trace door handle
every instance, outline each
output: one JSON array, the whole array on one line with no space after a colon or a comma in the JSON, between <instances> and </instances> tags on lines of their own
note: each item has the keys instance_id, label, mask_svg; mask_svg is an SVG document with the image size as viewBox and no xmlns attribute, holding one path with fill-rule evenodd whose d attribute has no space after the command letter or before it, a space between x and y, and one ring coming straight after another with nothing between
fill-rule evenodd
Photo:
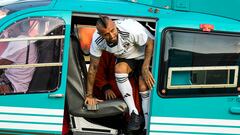
<instances>
[{"instance_id":1,"label":"door handle","mask_svg":"<svg viewBox=\"0 0 240 135\"><path fill-rule=\"evenodd\" d=\"M48 97L51 98L63 98L64 96L64 94L49 94Z\"/></svg>"},{"instance_id":2,"label":"door handle","mask_svg":"<svg viewBox=\"0 0 240 135\"><path fill-rule=\"evenodd\" d=\"M233 114L240 114L240 107L231 107L229 111Z\"/></svg>"}]
</instances>

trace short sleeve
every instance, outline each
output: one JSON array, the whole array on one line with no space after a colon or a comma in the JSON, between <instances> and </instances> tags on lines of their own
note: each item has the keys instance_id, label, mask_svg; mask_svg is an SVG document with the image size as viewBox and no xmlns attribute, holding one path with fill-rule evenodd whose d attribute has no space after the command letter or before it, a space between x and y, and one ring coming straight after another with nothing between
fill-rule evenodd
<instances>
[{"instance_id":1,"label":"short sleeve","mask_svg":"<svg viewBox=\"0 0 240 135\"><path fill-rule=\"evenodd\" d=\"M132 31L132 36L134 40L134 42L140 46L142 46L146 44L149 36L148 35L146 31L146 27L145 29L144 26L142 26L139 22L135 21L133 21L135 30Z\"/></svg>"},{"instance_id":2,"label":"short sleeve","mask_svg":"<svg viewBox=\"0 0 240 135\"><path fill-rule=\"evenodd\" d=\"M100 57L102 55L102 51L96 42L95 42L97 38L96 39L97 35L97 32L95 32L93 36L90 48L90 54L96 57Z\"/></svg>"}]
</instances>

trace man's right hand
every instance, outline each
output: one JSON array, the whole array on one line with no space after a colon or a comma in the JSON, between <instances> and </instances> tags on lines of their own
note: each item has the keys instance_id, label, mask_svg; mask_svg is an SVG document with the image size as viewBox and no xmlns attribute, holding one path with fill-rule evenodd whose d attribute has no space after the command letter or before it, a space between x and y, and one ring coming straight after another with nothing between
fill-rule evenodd
<instances>
[{"instance_id":1,"label":"man's right hand","mask_svg":"<svg viewBox=\"0 0 240 135\"><path fill-rule=\"evenodd\" d=\"M109 89L105 91L105 99L107 100L111 100L116 98L116 96L114 92L110 89Z\"/></svg>"},{"instance_id":2,"label":"man's right hand","mask_svg":"<svg viewBox=\"0 0 240 135\"><path fill-rule=\"evenodd\" d=\"M100 102L103 102L103 100L100 100L96 98L90 97L86 97L85 102L85 104L91 105L95 105Z\"/></svg>"}]
</instances>

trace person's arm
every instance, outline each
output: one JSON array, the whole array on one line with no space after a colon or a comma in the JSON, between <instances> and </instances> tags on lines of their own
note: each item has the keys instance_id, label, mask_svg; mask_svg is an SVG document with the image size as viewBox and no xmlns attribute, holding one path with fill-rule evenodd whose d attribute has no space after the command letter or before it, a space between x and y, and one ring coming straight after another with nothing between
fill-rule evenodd
<instances>
[{"instance_id":1,"label":"person's arm","mask_svg":"<svg viewBox=\"0 0 240 135\"><path fill-rule=\"evenodd\" d=\"M99 62L99 58L96 57L91 55L90 58L90 63L89 70L87 76L87 91L86 95L85 104L94 105L98 103L99 102L100 102L102 101L94 98L93 97L93 87L95 79L96 74L98 67Z\"/></svg>"},{"instance_id":2,"label":"person's arm","mask_svg":"<svg viewBox=\"0 0 240 135\"><path fill-rule=\"evenodd\" d=\"M27 46L27 43L18 41L12 41L14 42L9 42L7 46L3 52L2 53L0 57L0 65L10 65L17 61L20 56L25 53L27 52L21 51L19 50L23 49L18 45L22 44L26 44Z\"/></svg>"},{"instance_id":3,"label":"person's arm","mask_svg":"<svg viewBox=\"0 0 240 135\"><path fill-rule=\"evenodd\" d=\"M108 85L108 78L107 80L108 76L109 72L108 73L108 69L109 71L108 66L110 66L109 64L109 60L108 56L106 52L103 52L100 59L97 72L96 74L94 88L96 87L97 89L102 90L103 87Z\"/></svg>"},{"instance_id":4,"label":"person's arm","mask_svg":"<svg viewBox=\"0 0 240 135\"><path fill-rule=\"evenodd\" d=\"M139 28L134 31L132 35L133 42L134 42L140 46L144 46L145 44L145 54L144 61L142 67L142 76L145 82L149 89L152 89L153 85L154 85L155 81L152 74L149 69L150 67L150 62L152 57L154 45L154 42L152 38L153 38L150 32L144 27L139 23L138 22L134 22L135 26Z\"/></svg>"},{"instance_id":5,"label":"person's arm","mask_svg":"<svg viewBox=\"0 0 240 135\"><path fill-rule=\"evenodd\" d=\"M94 86L99 90L104 93L105 97L106 100L115 99L116 97L116 96L112 89L112 82L109 80L115 80L114 75L114 71L115 59L114 55L107 52L103 52L101 57L100 60L97 73L96 72L95 84Z\"/></svg>"},{"instance_id":6,"label":"person's arm","mask_svg":"<svg viewBox=\"0 0 240 135\"><path fill-rule=\"evenodd\" d=\"M154 85L155 81L152 74L149 69L150 65L151 58L153 53L154 44L152 39L150 38L149 37L146 43L145 54L145 56L144 61L142 67L142 76L144 79L149 89L152 89L153 85Z\"/></svg>"},{"instance_id":7,"label":"person's arm","mask_svg":"<svg viewBox=\"0 0 240 135\"><path fill-rule=\"evenodd\" d=\"M0 65L11 65L13 62L7 59L0 59Z\"/></svg>"}]
</instances>

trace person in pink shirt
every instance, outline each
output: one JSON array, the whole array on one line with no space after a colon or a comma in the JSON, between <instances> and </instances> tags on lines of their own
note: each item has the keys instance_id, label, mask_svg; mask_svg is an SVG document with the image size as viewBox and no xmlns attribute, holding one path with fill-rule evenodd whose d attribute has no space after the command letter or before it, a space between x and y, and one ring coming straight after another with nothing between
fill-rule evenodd
<instances>
[{"instance_id":1,"label":"person in pink shirt","mask_svg":"<svg viewBox=\"0 0 240 135\"><path fill-rule=\"evenodd\" d=\"M37 49L35 45L35 44L30 41L24 40L21 40L17 41L10 41L5 49L0 56L0 65L11 65L26 64L30 64L37 63ZM33 74L35 70L35 68L34 67L20 68L11 68L11 67L3 70L3 72L0 76L0 93L11 93L26 92L28 89L29 84L32 79ZM29 37L28 34L28 29L26 29L22 30L21 24L15 24L9 29L8 33L8 37L15 38L20 38Z\"/></svg>"}]
</instances>

